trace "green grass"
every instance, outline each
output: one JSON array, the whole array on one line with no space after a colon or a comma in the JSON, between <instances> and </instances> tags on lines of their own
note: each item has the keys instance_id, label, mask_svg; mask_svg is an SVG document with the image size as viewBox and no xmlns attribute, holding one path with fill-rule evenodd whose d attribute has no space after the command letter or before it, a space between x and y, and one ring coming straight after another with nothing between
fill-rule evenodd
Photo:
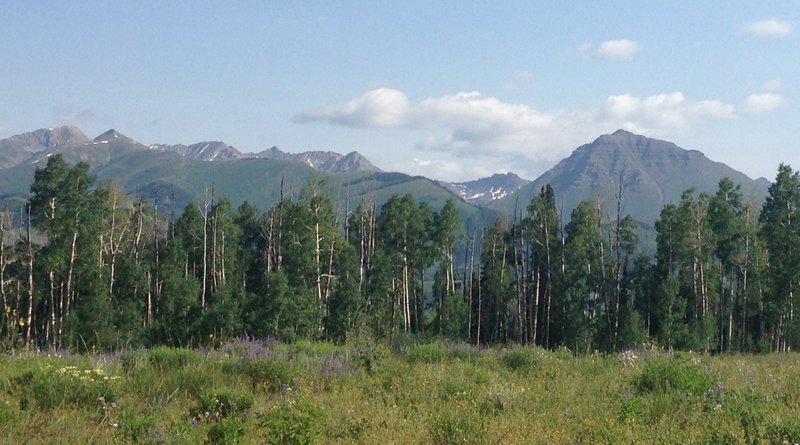
<instances>
[{"instance_id":1,"label":"green grass","mask_svg":"<svg viewBox=\"0 0 800 445\"><path fill-rule=\"evenodd\" d=\"M215 443L424 444L631 443L772 444L800 442L800 355L712 356L642 352L574 357L570 353L520 347L483 349L437 343L394 349L378 345L344 347L325 343L240 343L211 351L193 351L171 348L129 351L111 356L51 356L25 353L0 356L0 443L154 443L175 444Z\"/></svg>"}]
</instances>

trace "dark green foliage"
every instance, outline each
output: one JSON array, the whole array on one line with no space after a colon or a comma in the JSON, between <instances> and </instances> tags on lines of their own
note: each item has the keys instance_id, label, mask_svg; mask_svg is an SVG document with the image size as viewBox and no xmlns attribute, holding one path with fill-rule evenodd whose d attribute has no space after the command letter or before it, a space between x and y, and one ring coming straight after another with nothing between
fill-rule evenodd
<instances>
[{"instance_id":1,"label":"dark green foliage","mask_svg":"<svg viewBox=\"0 0 800 445\"><path fill-rule=\"evenodd\" d=\"M714 377L697 365L690 364L688 359L684 359L679 355L666 358L656 358L647 361L638 376L635 377L633 383L638 392L642 394L655 393L674 393L698 397L705 394L711 389L715 388L717 383Z\"/></svg>"},{"instance_id":2,"label":"dark green foliage","mask_svg":"<svg viewBox=\"0 0 800 445\"><path fill-rule=\"evenodd\" d=\"M227 418L221 421L211 424L208 428L207 434L208 442L213 445L241 444L245 434L245 425L239 418Z\"/></svg>"},{"instance_id":3,"label":"dark green foliage","mask_svg":"<svg viewBox=\"0 0 800 445\"><path fill-rule=\"evenodd\" d=\"M516 347L505 351L501 354L500 359L501 363L510 370L516 372L523 374L534 371L538 367L539 363L535 350L531 348L520 347Z\"/></svg>"}]
</instances>

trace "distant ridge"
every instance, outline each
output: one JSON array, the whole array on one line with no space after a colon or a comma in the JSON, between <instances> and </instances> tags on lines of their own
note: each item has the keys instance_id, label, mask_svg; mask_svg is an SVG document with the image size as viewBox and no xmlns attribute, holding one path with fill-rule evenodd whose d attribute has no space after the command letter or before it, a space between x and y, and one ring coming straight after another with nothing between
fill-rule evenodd
<instances>
[{"instance_id":1,"label":"distant ridge","mask_svg":"<svg viewBox=\"0 0 800 445\"><path fill-rule=\"evenodd\" d=\"M37 154L61 147L86 144L90 139L75 126L63 126L55 128L39 129L34 131L13 136L0 141L0 169L8 168L30 159Z\"/></svg>"},{"instance_id":2,"label":"distant ridge","mask_svg":"<svg viewBox=\"0 0 800 445\"><path fill-rule=\"evenodd\" d=\"M685 150L671 142L650 138L623 130L619 130L614 133L600 136L592 142L579 147L568 157L514 194L494 203L490 207L510 214L516 205L526 205L547 183L553 186L558 207L566 219L581 200L601 202L610 213L615 206L615 197L622 187L623 211L641 223L652 226L659 216L661 210L666 204L679 202L682 191L692 187L698 192L715 193L720 179L728 177L741 186L744 199L759 203L763 200L767 192L766 186L723 164L709 159L698 150Z\"/></svg>"},{"instance_id":3,"label":"distant ridge","mask_svg":"<svg viewBox=\"0 0 800 445\"><path fill-rule=\"evenodd\" d=\"M258 153L243 153L236 148L221 141L205 141L189 145L177 144L157 144L145 145L113 129L108 130L93 139L89 139L79 128L71 126L64 126L56 128L41 129L0 140L0 169L10 168L25 162L33 162L42 156L56 152L71 152L75 159L94 163L107 161L111 155L107 152L86 152L79 149L90 146L99 146L127 150L147 150L159 152L172 152L186 158L203 161L224 161L255 158L280 160L290 162L302 163L318 171L329 173L335 173L352 171L377 172L382 171L355 150L345 155L329 151L311 151L300 153L285 153L275 147ZM82 151L79 155L75 150Z\"/></svg>"},{"instance_id":4,"label":"distant ridge","mask_svg":"<svg viewBox=\"0 0 800 445\"><path fill-rule=\"evenodd\" d=\"M298 153L286 153L273 146L269 149L247 156L262 159L270 159L303 163L319 171L334 173L349 171L380 172L381 170L375 166L359 153L354 151L344 155L336 152L328 151L310 151Z\"/></svg>"},{"instance_id":5,"label":"distant ridge","mask_svg":"<svg viewBox=\"0 0 800 445\"><path fill-rule=\"evenodd\" d=\"M487 205L502 199L531 182L520 177L514 173L509 172L504 174L497 174L476 180L455 183L439 181L439 183L466 201L472 203L479 205Z\"/></svg>"}]
</instances>

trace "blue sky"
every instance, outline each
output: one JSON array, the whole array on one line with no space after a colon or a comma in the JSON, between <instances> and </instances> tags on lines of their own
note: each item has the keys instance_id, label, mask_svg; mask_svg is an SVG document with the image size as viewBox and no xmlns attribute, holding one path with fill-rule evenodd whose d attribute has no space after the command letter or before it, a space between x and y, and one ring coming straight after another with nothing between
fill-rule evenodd
<instances>
[{"instance_id":1,"label":"blue sky","mask_svg":"<svg viewBox=\"0 0 800 445\"><path fill-rule=\"evenodd\" d=\"M496 172L514 171L532 180L580 145L619 128L675 142L754 176L773 177L781 161L800 168L800 5L796 2L663 1L549 2L542 1L470 2L461 1L345 2L183 2L42 1L4 3L0 21L0 137L66 124L76 125L92 138L111 127L143 143L189 143L220 139L244 151L258 151L274 146L293 152L309 150L359 151L381 168L449 180L473 179Z\"/></svg>"}]
</instances>

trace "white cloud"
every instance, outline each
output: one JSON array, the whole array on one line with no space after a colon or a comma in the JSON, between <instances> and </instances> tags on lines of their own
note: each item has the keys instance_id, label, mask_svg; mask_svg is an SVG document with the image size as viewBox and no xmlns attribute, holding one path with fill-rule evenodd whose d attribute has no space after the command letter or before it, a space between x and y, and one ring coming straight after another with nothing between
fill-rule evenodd
<instances>
[{"instance_id":1,"label":"white cloud","mask_svg":"<svg viewBox=\"0 0 800 445\"><path fill-rule=\"evenodd\" d=\"M608 58L628 59L641 48L640 44L634 41L626 39L621 39L617 40L609 40L601 43L596 50L596 54L601 57Z\"/></svg>"},{"instance_id":2,"label":"white cloud","mask_svg":"<svg viewBox=\"0 0 800 445\"><path fill-rule=\"evenodd\" d=\"M477 92L464 92L412 101L401 91L389 88L381 88L339 105L306 112L296 118L297 122L323 121L335 125L362 128L401 128L423 133L415 147L420 152L437 153L438 162L424 159L394 161L397 168L419 174L429 174L433 177L463 177L476 172L469 165L479 164L490 171L504 165L533 177L538 171L515 166L541 166L558 160L569 154L574 148L602 134L621 128L648 136L668 139L684 135L715 121L736 119L749 114L768 111L782 104L782 97L773 93L755 94L747 97L740 107L713 99L689 99L680 91L639 97L630 93L610 96L598 108L587 110L561 110L541 111L526 105L509 103Z\"/></svg>"},{"instance_id":3,"label":"white cloud","mask_svg":"<svg viewBox=\"0 0 800 445\"><path fill-rule=\"evenodd\" d=\"M716 100L699 100L695 101L687 100L682 91L673 93L659 94L642 98L627 94L611 96L606 100L605 118L631 130L651 134L683 133L704 122L723 119L730 119L736 117L736 108L732 105Z\"/></svg>"},{"instance_id":4,"label":"white cloud","mask_svg":"<svg viewBox=\"0 0 800 445\"><path fill-rule=\"evenodd\" d=\"M783 105L784 101L783 97L779 94L768 92L769 93L754 94L747 96L744 104L743 111L752 114L756 114L766 112L778 108Z\"/></svg>"},{"instance_id":5,"label":"white cloud","mask_svg":"<svg viewBox=\"0 0 800 445\"><path fill-rule=\"evenodd\" d=\"M376 127L387 128L404 126L409 113L409 101L405 94L397 90L388 88L378 88L367 92L363 95L340 106L325 108L299 115L293 119L297 122L323 120L342 125L360 127Z\"/></svg>"},{"instance_id":6,"label":"white cloud","mask_svg":"<svg viewBox=\"0 0 800 445\"><path fill-rule=\"evenodd\" d=\"M766 19L752 22L745 26L745 31L753 35L761 37L783 37L789 35L793 30L793 26L791 23L774 19Z\"/></svg>"}]
</instances>

